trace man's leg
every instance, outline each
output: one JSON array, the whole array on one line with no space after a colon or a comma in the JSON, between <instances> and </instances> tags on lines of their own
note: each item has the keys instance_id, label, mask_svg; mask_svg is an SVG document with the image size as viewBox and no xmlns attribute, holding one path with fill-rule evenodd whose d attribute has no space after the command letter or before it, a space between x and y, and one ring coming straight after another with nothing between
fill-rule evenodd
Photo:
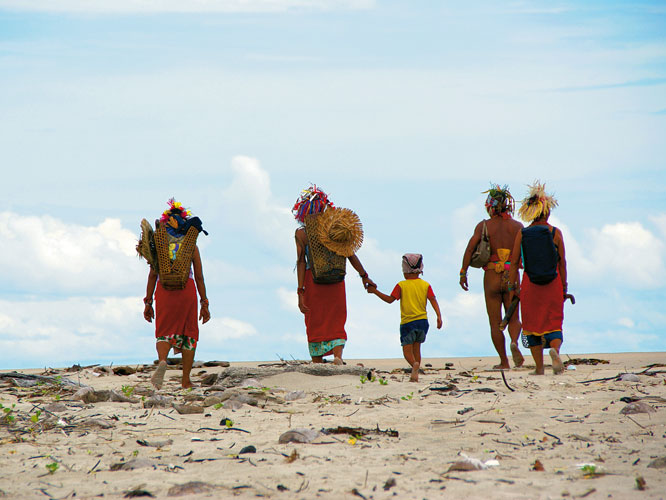
<instances>
[{"instance_id":1,"label":"man's leg","mask_svg":"<svg viewBox=\"0 0 666 500\"><path fill-rule=\"evenodd\" d=\"M504 334L499 327L501 320L502 295L500 290L501 282L501 274L498 274L492 270L487 270L484 276L484 291L487 313L489 321L492 342L500 358L500 364L493 366L496 369L511 369L506 354Z\"/></svg>"},{"instance_id":2,"label":"man's leg","mask_svg":"<svg viewBox=\"0 0 666 500\"><path fill-rule=\"evenodd\" d=\"M551 358L552 363L552 367L554 374L559 374L563 372L564 368L563 364L559 355L560 348L562 341L561 339L554 339L550 341L550 349L549 353Z\"/></svg>"},{"instance_id":3,"label":"man's leg","mask_svg":"<svg viewBox=\"0 0 666 500\"><path fill-rule=\"evenodd\" d=\"M544 375L543 352L543 347L541 344L536 346L530 346L530 350L536 366L535 372L532 374L540 375Z\"/></svg>"},{"instance_id":4,"label":"man's leg","mask_svg":"<svg viewBox=\"0 0 666 500\"><path fill-rule=\"evenodd\" d=\"M522 326L519 317L519 313L517 309L510 319L508 325L508 329L510 337L510 349L515 367L521 367L524 362L524 358L518 346L518 340L520 336ZM510 304L509 295L508 291L502 294L504 309L505 312Z\"/></svg>"}]
</instances>

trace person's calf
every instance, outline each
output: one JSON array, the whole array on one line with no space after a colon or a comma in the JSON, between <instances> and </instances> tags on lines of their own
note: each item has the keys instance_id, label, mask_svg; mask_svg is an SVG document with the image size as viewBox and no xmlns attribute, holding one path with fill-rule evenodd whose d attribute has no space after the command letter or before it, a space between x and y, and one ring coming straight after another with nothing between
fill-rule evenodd
<instances>
[{"instance_id":1,"label":"person's calf","mask_svg":"<svg viewBox=\"0 0 666 500\"><path fill-rule=\"evenodd\" d=\"M419 377L420 363L416 362L415 361L412 365L412 369L410 377L410 382L417 382L419 381Z\"/></svg>"}]
</instances>

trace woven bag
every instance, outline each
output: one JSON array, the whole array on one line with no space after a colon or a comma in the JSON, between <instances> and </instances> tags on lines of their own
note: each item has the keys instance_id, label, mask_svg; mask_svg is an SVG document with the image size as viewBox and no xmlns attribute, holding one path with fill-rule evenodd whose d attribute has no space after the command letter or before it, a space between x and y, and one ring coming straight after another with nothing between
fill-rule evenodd
<instances>
[{"instance_id":1,"label":"woven bag","mask_svg":"<svg viewBox=\"0 0 666 500\"><path fill-rule=\"evenodd\" d=\"M313 276L313 281L318 284L328 284L337 283L343 281L346 273L346 262L347 258L339 255L326 248L320 241L318 234L318 218L319 214L312 214L305 217L305 229L308 240L308 259L311 264L311 269Z\"/></svg>"},{"instance_id":2,"label":"woven bag","mask_svg":"<svg viewBox=\"0 0 666 500\"><path fill-rule=\"evenodd\" d=\"M156 229L154 233L154 238L159 265L159 280L164 289L169 290L180 290L184 289L189 278L191 264L196 242L199 232L196 228L190 227L183 239L177 252L175 260L172 261L169 257L169 236L163 223L156 222Z\"/></svg>"}]
</instances>

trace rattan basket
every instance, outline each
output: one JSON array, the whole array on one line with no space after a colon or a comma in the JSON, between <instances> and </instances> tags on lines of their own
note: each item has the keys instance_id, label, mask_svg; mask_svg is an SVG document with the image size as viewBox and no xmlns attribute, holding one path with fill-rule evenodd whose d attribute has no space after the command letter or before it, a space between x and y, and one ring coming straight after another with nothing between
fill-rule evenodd
<instances>
[{"instance_id":1,"label":"rattan basket","mask_svg":"<svg viewBox=\"0 0 666 500\"><path fill-rule=\"evenodd\" d=\"M319 214L312 214L305 217L305 229L308 240L308 259L311 264L311 268L314 282L318 284L329 284L343 281L346 273L346 262L347 258L339 255L326 248L320 241L318 234L318 218Z\"/></svg>"},{"instance_id":2,"label":"rattan basket","mask_svg":"<svg viewBox=\"0 0 666 500\"><path fill-rule=\"evenodd\" d=\"M159 265L159 280L164 289L169 290L180 290L184 289L189 278L191 264L196 242L199 232L196 228L190 227L183 239L176 255L176 259L172 261L169 257L169 236L163 223L156 222L156 229L154 235L155 244Z\"/></svg>"}]
</instances>

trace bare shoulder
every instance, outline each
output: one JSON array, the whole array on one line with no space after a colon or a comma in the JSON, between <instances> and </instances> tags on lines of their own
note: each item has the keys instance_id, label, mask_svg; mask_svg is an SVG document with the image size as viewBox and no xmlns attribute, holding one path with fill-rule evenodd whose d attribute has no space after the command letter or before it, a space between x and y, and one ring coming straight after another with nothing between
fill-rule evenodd
<instances>
[{"instance_id":1,"label":"bare shoulder","mask_svg":"<svg viewBox=\"0 0 666 500\"><path fill-rule=\"evenodd\" d=\"M307 236L305 231L304 228L297 228L295 232L295 237L296 241L302 244L307 244Z\"/></svg>"}]
</instances>

